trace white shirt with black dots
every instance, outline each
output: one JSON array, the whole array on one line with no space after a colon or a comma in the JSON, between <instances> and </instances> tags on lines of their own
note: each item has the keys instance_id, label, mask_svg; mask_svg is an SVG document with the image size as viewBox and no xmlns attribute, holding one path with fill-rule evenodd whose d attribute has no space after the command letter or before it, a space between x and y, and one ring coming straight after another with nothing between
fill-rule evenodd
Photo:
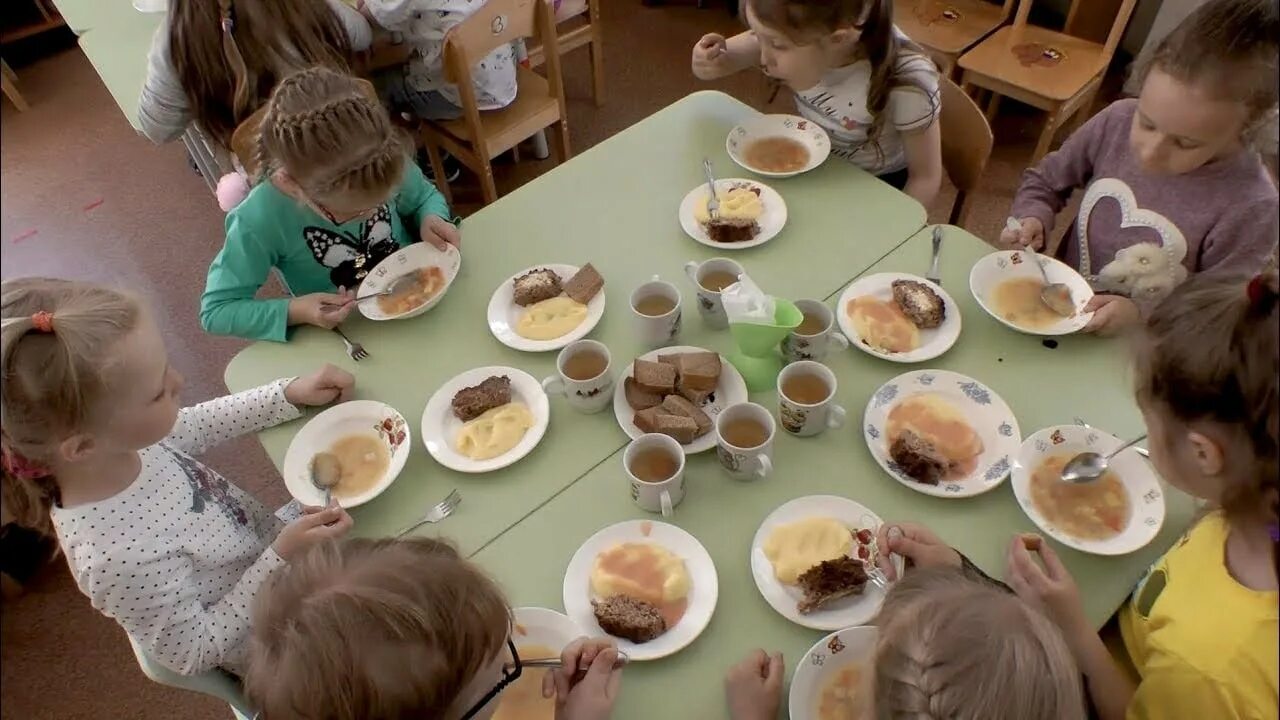
<instances>
[{"instance_id":1,"label":"white shirt with black dots","mask_svg":"<svg viewBox=\"0 0 1280 720\"><path fill-rule=\"evenodd\" d=\"M300 417L301 412L285 399L284 390L291 379L283 379L264 386L183 409L169 437L140 451L142 469L136 480L120 494L92 504L52 509L52 520L76 582L98 610L119 622L130 636L158 662L185 676L219 667L243 674L252 600L259 587L284 560L270 547L282 524L252 496L193 458L220 442Z\"/></svg>"}]
</instances>

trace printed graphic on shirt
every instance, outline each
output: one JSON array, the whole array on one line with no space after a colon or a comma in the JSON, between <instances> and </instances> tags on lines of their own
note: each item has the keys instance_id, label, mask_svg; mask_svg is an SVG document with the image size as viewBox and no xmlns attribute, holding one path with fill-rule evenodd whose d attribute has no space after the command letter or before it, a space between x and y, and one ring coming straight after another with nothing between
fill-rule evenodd
<instances>
[{"instance_id":1,"label":"printed graphic on shirt","mask_svg":"<svg viewBox=\"0 0 1280 720\"><path fill-rule=\"evenodd\" d=\"M226 479L184 454L166 446L162 446L171 456L180 468L190 484L193 492L191 511L202 514L208 503L213 503L231 520L243 527L249 524L248 514L237 498L230 491L230 484Z\"/></svg>"},{"instance_id":2,"label":"printed graphic on shirt","mask_svg":"<svg viewBox=\"0 0 1280 720\"><path fill-rule=\"evenodd\" d=\"M1151 611L1168 583L1168 572L1166 566L1166 558L1173 552L1187 543L1190 538L1190 531L1186 531L1169 552L1154 563L1136 585L1130 595L1130 607L1144 620L1149 619Z\"/></svg>"},{"instance_id":3,"label":"printed graphic on shirt","mask_svg":"<svg viewBox=\"0 0 1280 720\"><path fill-rule=\"evenodd\" d=\"M1093 182L1086 191L1080 208L1077 227L1081 274L1088 279L1096 292L1126 296L1143 302L1153 302L1162 299L1187 278L1188 272L1183 264L1188 252L1187 243L1182 233L1174 223L1160 213L1140 207L1128 185L1117 178L1102 178ZM1120 211L1120 228L1146 228L1158 234L1161 243L1140 242L1118 251L1113 259L1094 274L1088 238L1091 217L1098 204L1106 198L1118 204Z\"/></svg>"},{"instance_id":4,"label":"printed graphic on shirt","mask_svg":"<svg viewBox=\"0 0 1280 720\"><path fill-rule=\"evenodd\" d=\"M358 287L366 275L381 261L398 250L399 246L392 236L392 227L389 207L385 204L377 209L372 216L362 224L360 238L345 232L310 226L304 228L304 235L307 245L316 261L330 270L330 279L334 286L353 290Z\"/></svg>"}]
</instances>

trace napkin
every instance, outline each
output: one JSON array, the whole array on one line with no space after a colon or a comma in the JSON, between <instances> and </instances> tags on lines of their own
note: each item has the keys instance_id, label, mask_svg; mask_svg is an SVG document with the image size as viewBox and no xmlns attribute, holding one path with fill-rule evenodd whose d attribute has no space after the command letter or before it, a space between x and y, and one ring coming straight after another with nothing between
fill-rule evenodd
<instances>
[{"instance_id":1,"label":"napkin","mask_svg":"<svg viewBox=\"0 0 1280 720\"><path fill-rule=\"evenodd\" d=\"M721 291L721 299L730 323L775 324L776 304L774 298L766 294L746 273L739 275L739 282L728 286Z\"/></svg>"}]
</instances>

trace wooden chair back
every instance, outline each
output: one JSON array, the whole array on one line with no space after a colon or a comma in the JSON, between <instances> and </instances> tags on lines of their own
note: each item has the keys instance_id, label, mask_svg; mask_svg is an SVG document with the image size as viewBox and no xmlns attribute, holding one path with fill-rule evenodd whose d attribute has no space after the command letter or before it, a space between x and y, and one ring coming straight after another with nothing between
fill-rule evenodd
<instances>
[{"instance_id":1,"label":"wooden chair back","mask_svg":"<svg viewBox=\"0 0 1280 720\"><path fill-rule=\"evenodd\" d=\"M533 38L545 44L554 43L556 36L552 19L552 32L544 32L539 19L543 9L550 19L550 4L545 0L489 0L461 23L453 28L446 38L444 65L446 78L461 87L470 83L470 68L497 48L520 39Z\"/></svg>"},{"instance_id":2,"label":"wooden chair back","mask_svg":"<svg viewBox=\"0 0 1280 720\"><path fill-rule=\"evenodd\" d=\"M939 118L943 167L958 191L947 223L962 227L969 210L969 194L978 186L993 148L993 135L986 116L970 96L948 78L942 76L939 80L941 109Z\"/></svg>"},{"instance_id":3,"label":"wooden chair back","mask_svg":"<svg viewBox=\"0 0 1280 720\"><path fill-rule=\"evenodd\" d=\"M1087 4L1091 10L1096 10L1099 4L1098 0L1072 0L1063 29L1063 34L1099 43L1103 46L1101 57L1104 64L1109 64L1123 35L1138 0L1122 0L1117 8L1110 27L1102 39L1098 30L1099 23L1096 13L1081 12ZM1026 27L1031 7L1035 0L1018 0L1017 11L1012 25L1015 30Z\"/></svg>"}]
</instances>

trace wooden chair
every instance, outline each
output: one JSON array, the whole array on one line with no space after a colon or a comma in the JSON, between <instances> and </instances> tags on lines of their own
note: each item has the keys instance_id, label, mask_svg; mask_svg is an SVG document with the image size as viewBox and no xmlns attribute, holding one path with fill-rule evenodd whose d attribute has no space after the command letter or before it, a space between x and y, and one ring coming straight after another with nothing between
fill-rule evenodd
<instances>
[{"instance_id":1,"label":"wooden chair","mask_svg":"<svg viewBox=\"0 0 1280 720\"><path fill-rule=\"evenodd\" d=\"M1034 163L1048 152L1056 131L1078 112L1087 112L1096 96L1108 66L1136 4L1136 0L1121 0L1104 42L1100 43L1074 36L1073 32L1096 22L1096 17L1080 13L1081 7L1092 0L1072 0L1063 33L1027 24L1027 20L1033 0L1020 0L1014 23L998 30L959 58L962 86L967 92L977 87L993 93L987 113L989 118L994 116L1000 96L1008 96L1048 112L1048 118L1032 157Z\"/></svg>"},{"instance_id":2,"label":"wooden chair","mask_svg":"<svg viewBox=\"0 0 1280 720\"><path fill-rule=\"evenodd\" d=\"M957 191L947 224L963 227L971 207L971 192L977 187L984 172L993 147L993 135L986 117L977 104L950 79L942 77L940 81L941 108L939 121L940 125L942 161L947 174Z\"/></svg>"},{"instance_id":3,"label":"wooden chair","mask_svg":"<svg viewBox=\"0 0 1280 720\"><path fill-rule=\"evenodd\" d=\"M955 74L956 62L959 56L1007 22L1012 11L1014 0L1003 0L1003 6L984 0L895 0L893 9L895 25L915 42L926 49L944 76L951 77Z\"/></svg>"},{"instance_id":4,"label":"wooden chair","mask_svg":"<svg viewBox=\"0 0 1280 720\"><path fill-rule=\"evenodd\" d=\"M422 138L437 178L445 177L440 148L444 149L479 175L485 203L493 202L498 197L490 160L547 127L553 126L552 143L560 162L566 162L570 153L559 48L550 0L491 0L454 28L447 37L444 52L445 77L458 87L463 110L463 118L444 122L425 121L422 126ZM470 69L495 48L522 38L539 40L544 50L546 78L517 64L517 97L507 108L481 113L478 108ZM439 188L448 198L450 193L446 182Z\"/></svg>"},{"instance_id":5,"label":"wooden chair","mask_svg":"<svg viewBox=\"0 0 1280 720\"><path fill-rule=\"evenodd\" d=\"M7 64L2 60L0 60L0 85L2 85L3 93L14 105L20 111L24 112L30 108L22 96L17 86L17 76Z\"/></svg>"},{"instance_id":6,"label":"wooden chair","mask_svg":"<svg viewBox=\"0 0 1280 720\"><path fill-rule=\"evenodd\" d=\"M604 90L603 49L603 32L600 17L600 0L563 0L555 14L557 26L572 19L586 15L587 22L558 35L558 44L562 55L585 45L588 50L591 65L593 101L597 107L602 106ZM542 47L529 47L529 60L531 67L537 67L543 63L545 59Z\"/></svg>"}]
</instances>

